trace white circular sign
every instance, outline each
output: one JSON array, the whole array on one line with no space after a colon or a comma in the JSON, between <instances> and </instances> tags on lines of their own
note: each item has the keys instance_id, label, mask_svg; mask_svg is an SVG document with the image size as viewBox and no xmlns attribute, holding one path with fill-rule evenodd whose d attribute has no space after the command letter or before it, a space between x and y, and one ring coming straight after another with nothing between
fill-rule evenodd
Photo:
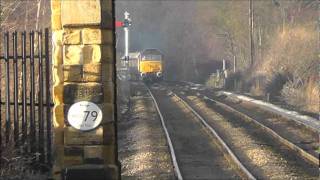
<instances>
[{"instance_id":1,"label":"white circular sign","mask_svg":"<svg viewBox=\"0 0 320 180\"><path fill-rule=\"evenodd\" d=\"M72 127L73 127L79 130L86 131L91 130L95 128L101 123L102 119L102 112L100 108L95 104L87 101L83 101L75 103L71 106L68 112L68 121Z\"/></svg>"}]
</instances>

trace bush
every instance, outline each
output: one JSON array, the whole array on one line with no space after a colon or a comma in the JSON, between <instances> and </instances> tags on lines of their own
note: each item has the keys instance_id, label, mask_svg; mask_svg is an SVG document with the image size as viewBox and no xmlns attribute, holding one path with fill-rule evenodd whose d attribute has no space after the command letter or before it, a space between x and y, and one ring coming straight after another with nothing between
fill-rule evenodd
<instances>
[{"instance_id":1,"label":"bush","mask_svg":"<svg viewBox=\"0 0 320 180\"><path fill-rule=\"evenodd\" d=\"M303 110L312 112L317 113L319 112L319 87L317 83L320 79L317 77L311 77L310 79L306 81L302 81L301 79L293 79L287 82L284 86L281 92L281 95L284 100L289 104L297 107Z\"/></svg>"},{"instance_id":2,"label":"bush","mask_svg":"<svg viewBox=\"0 0 320 180\"><path fill-rule=\"evenodd\" d=\"M265 94L269 93L270 95L270 97L276 97L281 95L281 92L288 79L288 76L286 74L282 73L276 73L272 75L269 80L267 80L264 88L264 92Z\"/></svg>"},{"instance_id":3,"label":"bush","mask_svg":"<svg viewBox=\"0 0 320 180\"><path fill-rule=\"evenodd\" d=\"M237 73L230 74L228 78L226 80L225 89L230 90L239 91L243 90L242 84L245 84L242 82L243 76L242 78L242 73L240 72L235 72Z\"/></svg>"},{"instance_id":4,"label":"bush","mask_svg":"<svg viewBox=\"0 0 320 180\"><path fill-rule=\"evenodd\" d=\"M216 74L218 73L212 73L206 81L205 85L208 87L213 88L223 88L224 83L224 79L222 73Z\"/></svg>"}]
</instances>

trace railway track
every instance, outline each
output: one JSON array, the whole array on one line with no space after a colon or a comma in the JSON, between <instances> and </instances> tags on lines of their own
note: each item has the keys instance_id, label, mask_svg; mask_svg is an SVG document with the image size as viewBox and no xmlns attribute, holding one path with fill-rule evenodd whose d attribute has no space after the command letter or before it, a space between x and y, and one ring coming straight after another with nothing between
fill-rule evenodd
<instances>
[{"instance_id":1,"label":"railway track","mask_svg":"<svg viewBox=\"0 0 320 180\"><path fill-rule=\"evenodd\" d=\"M199 92L193 93L186 93L190 95L195 95L209 103L213 103L223 111L219 112L223 114L232 113L254 123L258 126L262 128L268 133L280 142L287 146L289 148L297 152L297 154L308 161L318 167L319 161L319 153L315 151L319 148L319 135L318 130L315 130L302 124L290 119L290 117L285 117L281 115L265 110L251 103L235 99L226 98L226 96L215 96L213 92L202 91L200 94Z\"/></svg>"},{"instance_id":2,"label":"railway track","mask_svg":"<svg viewBox=\"0 0 320 180\"><path fill-rule=\"evenodd\" d=\"M320 165L319 164L319 153L315 151L319 148L319 135L318 131L304 125L295 121L290 119L290 117L285 117L263 109L249 102L243 102L243 101L226 98L223 96L215 96L214 93L205 91L200 93L186 93L195 95L201 98L205 101L213 103L223 111L219 112L225 114L232 113L254 123L258 126L262 128L268 133L280 142L287 146L289 148L297 152L298 155L316 166Z\"/></svg>"},{"instance_id":3,"label":"railway track","mask_svg":"<svg viewBox=\"0 0 320 180\"><path fill-rule=\"evenodd\" d=\"M236 175L215 177L213 172L210 176L211 179L227 178L262 179L318 179L318 169L317 165L318 161L310 154L300 147L296 145L289 140L281 136L272 129L265 126L246 114L227 105L210 98L204 95L194 94L183 91L178 92L177 88L174 88L162 83L160 87L152 88L149 90L153 97L162 120L162 124L166 127L167 135L171 142L171 150L174 154L176 163L175 164L181 176L187 179L196 179L185 174L186 162L182 157L193 157L197 160L196 154L187 156L182 155L186 147L191 148L190 145L181 147L181 142L183 134L178 132L192 132L200 128L205 131L206 136L210 137L204 138L203 132L195 142L206 141L212 141L213 144L218 147L227 161L220 160L217 164L224 164L224 166L231 168ZM196 171L197 167L192 167L193 171ZM190 161L191 165L194 162Z\"/></svg>"},{"instance_id":4,"label":"railway track","mask_svg":"<svg viewBox=\"0 0 320 180\"><path fill-rule=\"evenodd\" d=\"M158 111L168 142L176 175L178 179L255 179L255 178L240 161L224 141L212 127L189 105L175 94L164 90L155 90L151 88L149 91Z\"/></svg>"},{"instance_id":5,"label":"railway track","mask_svg":"<svg viewBox=\"0 0 320 180\"><path fill-rule=\"evenodd\" d=\"M214 100L213 99L206 96L204 96L204 99L206 99L215 103L219 106L247 120L254 123L276 139L283 144L294 151L296 151L298 155L316 166L319 164L319 161L316 154L315 149L317 143L316 136L307 136L310 137L314 137L308 140L298 135L300 135L304 134L302 133L304 132L298 132L300 128L295 125L291 125L287 122L279 122L279 119L281 120L281 118L276 119L277 120L273 119L270 115L267 119L266 117L265 119L273 121L273 122L278 121L277 125L278 127L280 123L284 123L281 125L284 126L283 124L286 124L286 129L292 132L287 134L292 134L291 138L289 138L290 136L281 135L285 133L283 131L280 135L281 130L279 128L277 131L271 128L255 118L252 117L247 114L240 111L235 108L220 101ZM293 143L292 141L297 142L301 142L299 143ZM307 132L305 131L304 131L305 134ZM295 133L291 133L294 131ZM310 134L310 132L307 133Z\"/></svg>"},{"instance_id":6,"label":"railway track","mask_svg":"<svg viewBox=\"0 0 320 180\"><path fill-rule=\"evenodd\" d=\"M228 143L242 162L250 162L248 163L244 163L258 179L269 177L284 179L302 179L318 179L318 171L317 167L318 161L313 155L286 139L282 137L270 128L241 112L227 105L209 98L205 96L201 96L172 88L175 92L179 91L180 95L192 107L214 127L218 129L218 133L222 135L223 139ZM255 161L261 157L261 162L255 162ZM237 141L243 142L239 144ZM258 144L260 146L254 146ZM264 166L263 162L266 163Z\"/></svg>"}]
</instances>

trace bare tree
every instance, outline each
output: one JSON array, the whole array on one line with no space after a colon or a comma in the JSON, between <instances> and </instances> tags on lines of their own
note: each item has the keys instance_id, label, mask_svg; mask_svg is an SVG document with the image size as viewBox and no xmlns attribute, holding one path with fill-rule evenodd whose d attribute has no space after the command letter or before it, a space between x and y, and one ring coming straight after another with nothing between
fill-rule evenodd
<instances>
[{"instance_id":1,"label":"bare tree","mask_svg":"<svg viewBox=\"0 0 320 180\"><path fill-rule=\"evenodd\" d=\"M36 23L36 30L40 29L39 28L39 18L40 14L41 4L42 0L38 0L37 7Z\"/></svg>"}]
</instances>

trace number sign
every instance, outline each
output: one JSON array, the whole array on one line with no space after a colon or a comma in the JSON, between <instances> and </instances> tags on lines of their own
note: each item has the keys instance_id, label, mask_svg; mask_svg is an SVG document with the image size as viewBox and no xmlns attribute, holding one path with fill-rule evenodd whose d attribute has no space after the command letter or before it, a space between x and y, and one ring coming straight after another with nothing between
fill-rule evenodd
<instances>
[{"instance_id":1,"label":"number sign","mask_svg":"<svg viewBox=\"0 0 320 180\"><path fill-rule=\"evenodd\" d=\"M102 119L102 112L100 108L95 104L87 101L83 101L75 103L71 106L68 112L68 121L72 127L73 127L79 130L86 131L91 130L97 127L101 123Z\"/></svg>"}]
</instances>

